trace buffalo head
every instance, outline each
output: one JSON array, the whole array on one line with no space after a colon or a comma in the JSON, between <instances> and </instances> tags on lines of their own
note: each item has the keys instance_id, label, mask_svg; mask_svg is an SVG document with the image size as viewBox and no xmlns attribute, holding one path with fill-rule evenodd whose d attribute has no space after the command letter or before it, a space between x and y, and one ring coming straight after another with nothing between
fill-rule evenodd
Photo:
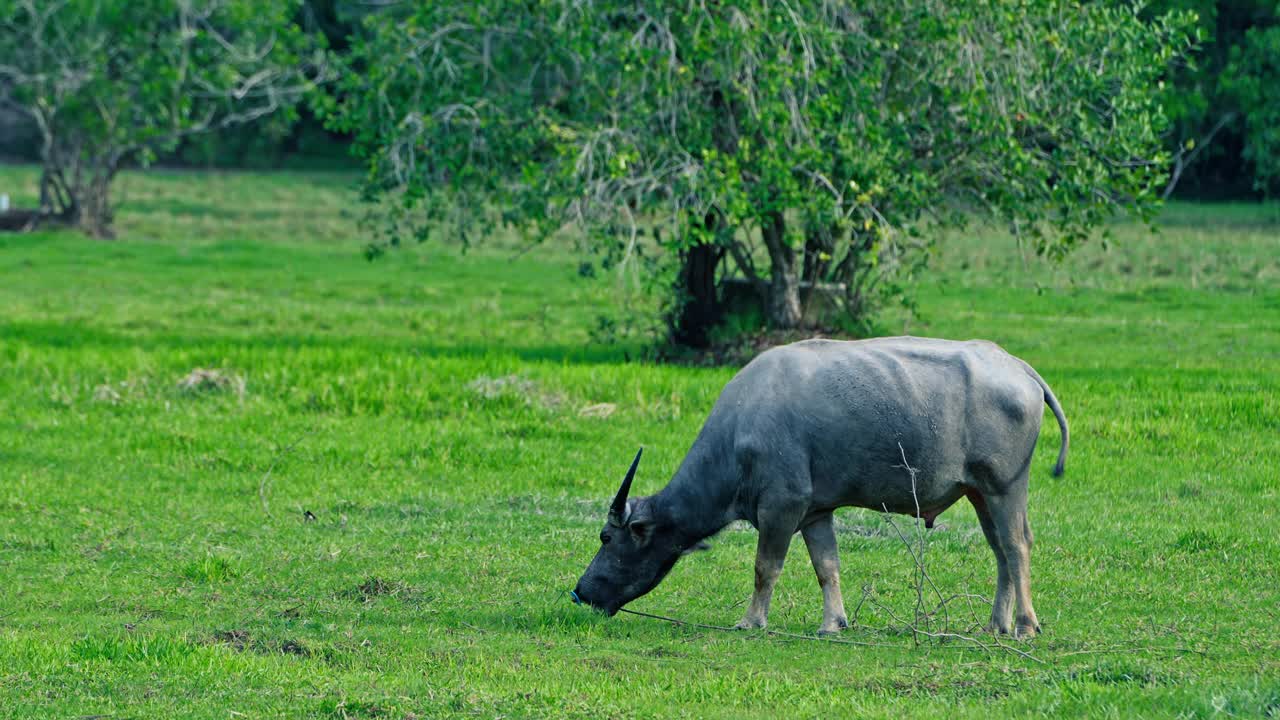
<instances>
[{"instance_id":1,"label":"buffalo head","mask_svg":"<svg viewBox=\"0 0 1280 720\"><path fill-rule=\"evenodd\" d=\"M694 550L704 549L706 545L698 541L686 542L684 534L665 519L655 496L634 498L628 497L641 455L642 448L635 457L610 507L606 523L600 533L600 547L587 569L578 581L572 595L575 602L587 604L612 616L624 605L650 592L667 574L682 556Z\"/></svg>"}]
</instances>

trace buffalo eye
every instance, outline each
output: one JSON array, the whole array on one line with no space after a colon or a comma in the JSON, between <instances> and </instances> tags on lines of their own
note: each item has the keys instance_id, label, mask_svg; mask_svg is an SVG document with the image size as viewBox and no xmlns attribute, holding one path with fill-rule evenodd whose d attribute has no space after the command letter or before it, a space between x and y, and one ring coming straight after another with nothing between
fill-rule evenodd
<instances>
[{"instance_id":1,"label":"buffalo eye","mask_svg":"<svg viewBox=\"0 0 1280 720\"><path fill-rule=\"evenodd\" d=\"M600 539L602 544L608 544L611 538L607 533L601 532Z\"/></svg>"}]
</instances>

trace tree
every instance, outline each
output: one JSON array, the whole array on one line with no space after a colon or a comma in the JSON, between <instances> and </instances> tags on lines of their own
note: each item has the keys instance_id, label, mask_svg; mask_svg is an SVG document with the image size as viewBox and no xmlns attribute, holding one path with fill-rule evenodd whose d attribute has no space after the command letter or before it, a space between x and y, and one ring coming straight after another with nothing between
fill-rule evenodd
<instances>
[{"instance_id":1,"label":"tree","mask_svg":"<svg viewBox=\"0 0 1280 720\"><path fill-rule=\"evenodd\" d=\"M325 129L323 120L314 113L308 103L300 103L297 115L278 113L253 121L184 138L172 152L159 155L159 162L205 167L261 169L304 166L320 169L349 169L353 164L348 137ZM360 19L378 9L378 5L365 0L302 0L294 21L304 32L315 35L331 54L340 56L346 52L349 37L360 30Z\"/></svg>"},{"instance_id":2,"label":"tree","mask_svg":"<svg viewBox=\"0 0 1280 720\"><path fill-rule=\"evenodd\" d=\"M1280 187L1280 145L1275 138L1276 119L1280 116L1280 106L1272 89L1280 79L1276 53L1280 50L1280 5L1273 0L1159 0L1147 9L1151 15L1177 8L1194 17L1201 46L1184 62L1176 65L1166 86L1163 100L1174 129L1169 137L1174 156L1173 173L1164 193L1167 198L1176 191L1240 198L1252 191L1268 192Z\"/></svg>"},{"instance_id":3,"label":"tree","mask_svg":"<svg viewBox=\"0 0 1280 720\"><path fill-rule=\"evenodd\" d=\"M1243 120L1243 157L1253 165L1254 189L1269 195L1280 188L1280 93L1276 93L1280 85L1280 24L1249 28L1241 44L1232 48L1231 59L1222 81L1224 92L1239 110Z\"/></svg>"},{"instance_id":4,"label":"tree","mask_svg":"<svg viewBox=\"0 0 1280 720\"><path fill-rule=\"evenodd\" d=\"M1120 209L1148 215L1168 161L1160 145L1165 123L1154 88L1173 57L1188 46L1184 13L1143 20L1134 6L1052 0L949 2L926 0L771 2L764 0L595 0L433 2L372 18L351 51L359 72L345 74L332 123L352 132L369 165L367 194L390 202L388 242L450 220L464 233L500 221L545 234L572 223L620 260L634 256L645 236L653 237L678 265L672 326L678 340L701 345L719 314L725 275L739 273L761 297L769 324L782 329L801 325L813 287L834 288L848 313L859 321L901 290L927 257L933 223L961 224L976 212L1004 221L1043 253L1063 254Z\"/></svg>"},{"instance_id":5,"label":"tree","mask_svg":"<svg viewBox=\"0 0 1280 720\"><path fill-rule=\"evenodd\" d=\"M326 62L323 52L292 21L299 3L289 0L0 0L0 102L32 117L39 131L42 172L40 186L42 211L76 225L96 236L110 236L113 211L109 188L120 169L130 162L146 163L189 136L254 120L277 112L292 113L297 102L324 78Z\"/></svg>"}]
</instances>

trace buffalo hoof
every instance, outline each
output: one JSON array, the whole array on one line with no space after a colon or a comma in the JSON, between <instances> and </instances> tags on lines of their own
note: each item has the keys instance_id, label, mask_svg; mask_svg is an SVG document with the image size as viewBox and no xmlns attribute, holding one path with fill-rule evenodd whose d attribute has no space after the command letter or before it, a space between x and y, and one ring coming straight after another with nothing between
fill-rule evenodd
<instances>
[{"instance_id":1,"label":"buffalo hoof","mask_svg":"<svg viewBox=\"0 0 1280 720\"><path fill-rule=\"evenodd\" d=\"M989 624L985 629L987 633L995 635L1012 635L1015 639L1022 640L1029 640L1033 638L1043 630L1038 623L1024 622L1019 622L1015 627L1001 627L993 623Z\"/></svg>"},{"instance_id":2,"label":"buffalo hoof","mask_svg":"<svg viewBox=\"0 0 1280 720\"><path fill-rule=\"evenodd\" d=\"M1008 624L999 624L992 620L984 629L987 634L996 635L1008 635L1012 630L1012 626Z\"/></svg>"},{"instance_id":3,"label":"buffalo hoof","mask_svg":"<svg viewBox=\"0 0 1280 720\"><path fill-rule=\"evenodd\" d=\"M823 637L837 635L843 630L848 628L849 624L846 617L840 617L829 623L824 622L817 632L819 637Z\"/></svg>"},{"instance_id":4,"label":"buffalo hoof","mask_svg":"<svg viewBox=\"0 0 1280 720\"><path fill-rule=\"evenodd\" d=\"M1028 640L1033 638L1042 631L1040 624L1019 624L1015 630L1014 637L1020 640Z\"/></svg>"}]
</instances>

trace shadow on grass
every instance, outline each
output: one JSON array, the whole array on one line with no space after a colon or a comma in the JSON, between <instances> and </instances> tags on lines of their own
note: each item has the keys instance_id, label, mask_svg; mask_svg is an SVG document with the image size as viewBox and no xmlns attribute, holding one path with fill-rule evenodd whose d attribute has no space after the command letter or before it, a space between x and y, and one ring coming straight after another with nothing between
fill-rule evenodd
<instances>
[{"instance_id":1,"label":"shadow on grass","mask_svg":"<svg viewBox=\"0 0 1280 720\"><path fill-rule=\"evenodd\" d=\"M627 362L629 358L640 355L640 346L569 345L553 343L523 346L494 344L462 343L455 345L438 345L406 338L379 336L374 338L297 334L251 335L210 334L195 332L150 332L139 337L73 322L59 323L37 322L0 322L0 335L11 341L53 349L124 348L150 351L197 350L232 347L243 350L294 350L298 349L381 353L398 351L428 358L477 358L510 356L525 361L545 361L581 364L613 364ZM357 341L376 338L376 343L360 349Z\"/></svg>"}]
</instances>

